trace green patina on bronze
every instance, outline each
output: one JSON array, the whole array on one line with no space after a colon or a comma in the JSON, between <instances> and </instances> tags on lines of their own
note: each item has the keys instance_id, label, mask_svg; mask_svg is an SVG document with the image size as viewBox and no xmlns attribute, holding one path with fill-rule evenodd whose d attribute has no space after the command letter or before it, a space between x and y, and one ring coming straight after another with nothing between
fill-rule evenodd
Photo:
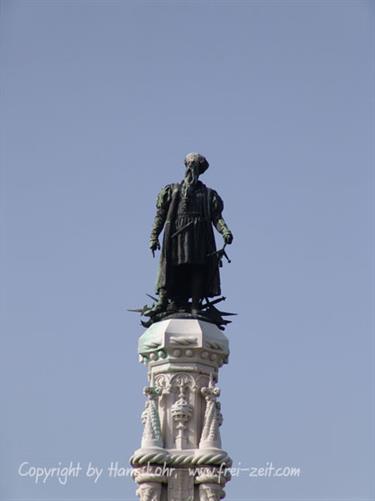
<instances>
[{"instance_id":1,"label":"green patina on bronze","mask_svg":"<svg viewBox=\"0 0 375 501\"><path fill-rule=\"evenodd\" d=\"M233 236L222 215L224 204L218 193L200 181L199 176L205 172L209 165L205 157L197 153L191 153L185 157L185 175L182 182L166 185L157 196L155 217L150 238L150 248L154 256L157 250L161 249L160 261L156 289L157 299L152 307L146 306L138 311L151 319L143 325L147 326L172 314L184 314L203 317L220 325L227 323L222 317L223 313L214 306L219 300L212 301L208 300L221 295L219 270L224 256L230 262L224 248L233 241ZM223 236L224 247L217 251L214 234L214 227ZM160 246L159 237L163 230L162 246Z\"/></svg>"}]
</instances>

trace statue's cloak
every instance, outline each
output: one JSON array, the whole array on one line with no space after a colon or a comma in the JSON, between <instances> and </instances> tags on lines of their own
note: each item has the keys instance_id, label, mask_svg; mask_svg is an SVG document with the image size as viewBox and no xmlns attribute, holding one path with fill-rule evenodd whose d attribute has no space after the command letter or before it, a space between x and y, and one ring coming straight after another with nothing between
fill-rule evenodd
<instances>
[{"instance_id":1,"label":"statue's cloak","mask_svg":"<svg viewBox=\"0 0 375 501\"><path fill-rule=\"evenodd\" d=\"M221 213L223 209L223 202L217 193L199 181L195 189L199 195L194 198L192 205L186 214L181 214L182 184L174 184L168 185L160 192L157 203L158 209L165 214L164 231L157 285L157 291L165 288L169 297L178 296L179 290L184 288L182 276L179 272L184 265L188 273L189 265L198 265L204 275L202 297L212 297L220 295L220 287L219 264L216 253L216 247L213 229L213 222Z\"/></svg>"}]
</instances>

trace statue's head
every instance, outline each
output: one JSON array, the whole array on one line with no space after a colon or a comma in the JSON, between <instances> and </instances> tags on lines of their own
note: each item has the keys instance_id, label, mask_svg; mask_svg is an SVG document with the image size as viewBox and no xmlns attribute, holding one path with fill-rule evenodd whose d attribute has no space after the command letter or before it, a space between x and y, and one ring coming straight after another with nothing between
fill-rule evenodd
<instances>
[{"instance_id":1,"label":"statue's head","mask_svg":"<svg viewBox=\"0 0 375 501\"><path fill-rule=\"evenodd\" d=\"M198 181L198 177L202 174L207 170L209 166L208 162L204 156L198 153L189 153L185 158L184 162L186 167L185 178L186 182L190 185L194 184Z\"/></svg>"}]
</instances>

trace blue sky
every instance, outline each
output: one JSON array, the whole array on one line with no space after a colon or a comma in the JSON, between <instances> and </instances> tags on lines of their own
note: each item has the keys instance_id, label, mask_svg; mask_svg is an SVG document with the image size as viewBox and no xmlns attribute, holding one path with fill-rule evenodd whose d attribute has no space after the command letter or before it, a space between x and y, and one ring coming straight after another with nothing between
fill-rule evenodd
<instances>
[{"instance_id":1,"label":"blue sky","mask_svg":"<svg viewBox=\"0 0 375 501\"><path fill-rule=\"evenodd\" d=\"M3 400L1 416L0 499L135 499L135 487L130 479L103 479L96 484L84 477L63 486L52 480L40 486L16 473L23 460L40 467L79 461L84 468L90 461L105 467L113 460L124 465L140 442L145 368L137 363L137 338L142 332L138 317L125 309L143 305L155 282L157 264L147 249L156 196L162 185L182 179L184 155L197 150L207 157L211 166L201 179L220 193L225 203L224 215L236 238L229 250L232 263L223 267L222 284L228 310L239 314L227 331L231 344L230 364L221 371L224 446L241 466L299 466L303 472L299 479L234 478L227 488L227 500L374 500L373 471L374 406L373 294L373 269L374 3L363 1L207 2L63 1L3 0L0 4L1 126L1 376Z\"/></svg>"}]
</instances>

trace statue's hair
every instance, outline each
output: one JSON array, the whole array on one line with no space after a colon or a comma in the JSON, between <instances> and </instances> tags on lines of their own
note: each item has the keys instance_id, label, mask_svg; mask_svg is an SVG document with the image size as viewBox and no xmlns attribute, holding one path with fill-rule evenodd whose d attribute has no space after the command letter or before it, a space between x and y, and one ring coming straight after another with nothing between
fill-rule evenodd
<instances>
[{"instance_id":1,"label":"statue's hair","mask_svg":"<svg viewBox=\"0 0 375 501\"><path fill-rule=\"evenodd\" d=\"M197 162L199 164L199 168L200 174L202 174L208 169L209 165L209 164L206 158L202 155L198 153L193 152L186 155L184 162L185 166L187 166L188 162L191 161Z\"/></svg>"}]
</instances>

